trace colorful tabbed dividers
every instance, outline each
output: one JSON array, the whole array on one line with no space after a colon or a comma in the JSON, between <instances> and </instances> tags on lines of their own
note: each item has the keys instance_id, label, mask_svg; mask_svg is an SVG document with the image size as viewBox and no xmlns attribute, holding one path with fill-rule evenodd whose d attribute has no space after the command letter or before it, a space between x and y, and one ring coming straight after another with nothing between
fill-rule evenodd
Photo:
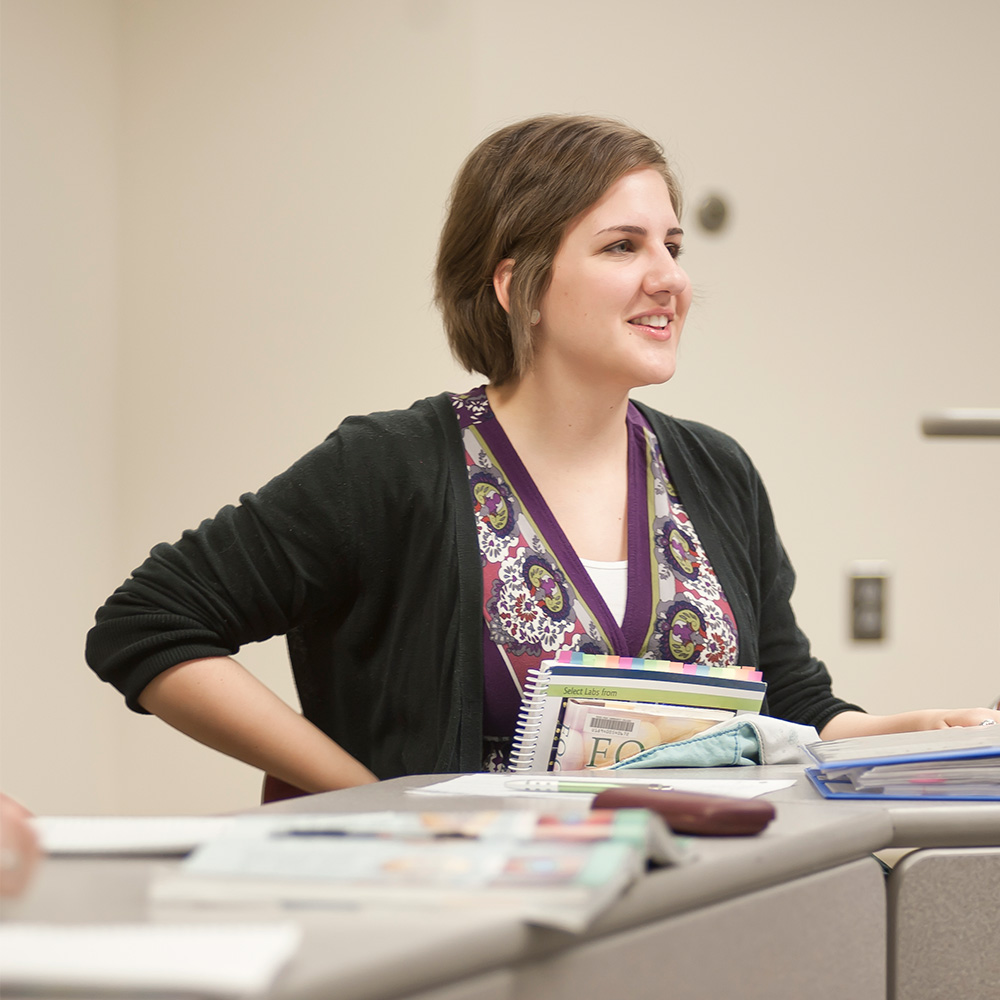
<instances>
[{"instance_id":1,"label":"colorful tabbed dividers","mask_svg":"<svg viewBox=\"0 0 1000 1000\"><path fill-rule=\"evenodd\" d=\"M666 671L691 675L754 681L762 681L762 672L754 668L739 666L720 666L697 663L696 664L636 657L628 657L606 654L594 654L562 649L551 658L560 664L612 668L643 670Z\"/></svg>"}]
</instances>

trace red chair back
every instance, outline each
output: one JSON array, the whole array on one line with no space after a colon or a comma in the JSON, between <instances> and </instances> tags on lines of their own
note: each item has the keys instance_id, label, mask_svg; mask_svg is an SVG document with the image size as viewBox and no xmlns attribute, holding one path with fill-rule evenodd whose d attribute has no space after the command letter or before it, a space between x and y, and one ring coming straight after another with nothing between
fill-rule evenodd
<instances>
[{"instance_id":1,"label":"red chair back","mask_svg":"<svg viewBox=\"0 0 1000 1000\"><path fill-rule=\"evenodd\" d=\"M265 804L303 796L309 794L301 789L270 774L265 774L261 795L261 803Z\"/></svg>"}]
</instances>

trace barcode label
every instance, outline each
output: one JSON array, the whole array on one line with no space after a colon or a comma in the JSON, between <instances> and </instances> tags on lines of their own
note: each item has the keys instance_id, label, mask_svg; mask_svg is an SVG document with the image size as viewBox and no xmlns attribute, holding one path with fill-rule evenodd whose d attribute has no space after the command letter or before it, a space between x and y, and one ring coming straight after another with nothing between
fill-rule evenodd
<instances>
[{"instance_id":1,"label":"barcode label","mask_svg":"<svg viewBox=\"0 0 1000 1000\"><path fill-rule=\"evenodd\" d=\"M597 731L615 734L631 734L637 725L638 720L598 716L590 716L587 721L587 730L592 732Z\"/></svg>"}]
</instances>

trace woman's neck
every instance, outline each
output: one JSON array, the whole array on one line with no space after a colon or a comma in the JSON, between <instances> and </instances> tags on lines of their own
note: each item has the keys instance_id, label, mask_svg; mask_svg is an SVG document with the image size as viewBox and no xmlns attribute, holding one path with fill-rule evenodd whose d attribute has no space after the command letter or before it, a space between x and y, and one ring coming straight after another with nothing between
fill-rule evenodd
<instances>
[{"instance_id":1,"label":"woman's neck","mask_svg":"<svg viewBox=\"0 0 1000 1000\"><path fill-rule=\"evenodd\" d=\"M626 419L628 398L599 397L563 382L548 387L541 378L527 376L514 383L487 388L487 395L496 417L549 508L578 555L606 562L627 558L628 434Z\"/></svg>"},{"instance_id":2,"label":"woman's neck","mask_svg":"<svg viewBox=\"0 0 1000 1000\"><path fill-rule=\"evenodd\" d=\"M621 452L626 441L627 394L609 393L606 388L598 394L560 380L548 380L532 371L517 380L512 380L499 386L488 386L486 391L492 410L515 447L553 456L575 455L578 462L582 454L595 456Z\"/></svg>"}]
</instances>

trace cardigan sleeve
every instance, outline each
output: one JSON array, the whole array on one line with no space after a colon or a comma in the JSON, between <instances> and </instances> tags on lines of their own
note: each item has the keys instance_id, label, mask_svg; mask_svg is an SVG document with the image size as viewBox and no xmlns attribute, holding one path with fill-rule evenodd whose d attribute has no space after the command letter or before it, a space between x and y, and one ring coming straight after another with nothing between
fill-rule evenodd
<instances>
[{"instance_id":1,"label":"cardigan sleeve","mask_svg":"<svg viewBox=\"0 0 1000 1000\"><path fill-rule=\"evenodd\" d=\"M193 658L232 654L244 643L285 634L303 714L380 777L476 769L481 759L482 652L479 550L459 430L448 395L443 393L402 410L347 418L332 436L256 493L246 495L170 545L161 544L103 606L88 636L87 659L97 674L121 690L133 710L143 711L137 699L150 680L173 665Z\"/></svg>"},{"instance_id":2,"label":"cardigan sleeve","mask_svg":"<svg viewBox=\"0 0 1000 1000\"><path fill-rule=\"evenodd\" d=\"M362 508L349 499L363 489L358 480L359 470L347 459L342 433L333 435L256 493L243 495L238 505L226 507L172 544L159 544L99 610L87 640L87 661L99 676L123 693L130 708L142 712L137 696L156 675L174 665L195 658L232 655L244 644L288 632L318 607L330 608L350 600L358 561L353 539L357 537Z\"/></svg>"}]
</instances>

